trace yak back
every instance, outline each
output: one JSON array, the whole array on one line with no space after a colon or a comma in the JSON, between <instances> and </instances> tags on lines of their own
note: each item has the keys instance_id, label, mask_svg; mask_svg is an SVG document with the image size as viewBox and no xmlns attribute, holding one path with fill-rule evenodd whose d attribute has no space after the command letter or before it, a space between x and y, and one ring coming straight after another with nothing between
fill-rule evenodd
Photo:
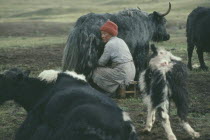
<instances>
[{"instance_id":1,"label":"yak back","mask_svg":"<svg viewBox=\"0 0 210 140\"><path fill-rule=\"evenodd\" d=\"M205 51L209 52L210 50L210 46L209 48L210 43L209 39L210 31L210 26L209 28L210 20L210 8L202 7L198 7L192 11L189 15L187 21L186 31L187 41L192 44L196 45L196 47L200 46L202 50Z\"/></svg>"}]
</instances>

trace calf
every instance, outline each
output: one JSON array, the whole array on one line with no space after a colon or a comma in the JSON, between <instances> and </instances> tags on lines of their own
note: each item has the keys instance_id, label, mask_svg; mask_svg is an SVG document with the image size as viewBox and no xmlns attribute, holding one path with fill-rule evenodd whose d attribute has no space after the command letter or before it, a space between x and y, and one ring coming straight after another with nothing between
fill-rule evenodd
<instances>
[{"instance_id":1,"label":"calf","mask_svg":"<svg viewBox=\"0 0 210 140\"><path fill-rule=\"evenodd\" d=\"M177 57L173 55L169 52L163 49L158 49L153 45L151 46L153 53L150 59L148 68L140 74L139 85L141 90L144 94L144 101L147 106L148 112L146 124L145 131L150 132L155 121L155 115L158 111L162 120L162 124L167 134L168 140L176 140L176 137L172 131L169 119L169 108L170 100L173 100L177 108L177 113L181 120L181 124L183 128L187 131L187 133L193 137L200 137L199 133L194 131L192 127L188 124L187 120L188 106L188 92L186 87L187 69L185 65L181 62L181 58Z\"/></svg>"},{"instance_id":2,"label":"calf","mask_svg":"<svg viewBox=\"0 0 210 140\"><path fill-rule=\"evenodd\" d=\"M39 76L39 78L32 78L28 76L30 72L24 72L18 69L11 69L0 75L0 103L3 103L8 100L13 100L23 106L28 112L25 120L19 129L16 134L15 140L137 140L135 129L128 114L124 112L109 98L91 87L86 81L85 77L82 75L78 75L73 72L60 72L52 70L43 71Z\"/></svg>"}]
</instances>

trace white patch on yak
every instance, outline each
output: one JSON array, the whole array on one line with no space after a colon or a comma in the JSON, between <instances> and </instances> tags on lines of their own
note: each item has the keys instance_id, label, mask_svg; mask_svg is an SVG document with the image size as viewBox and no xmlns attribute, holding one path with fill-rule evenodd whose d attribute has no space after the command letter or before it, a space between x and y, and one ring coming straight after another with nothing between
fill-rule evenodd
<instances>
[{"instance_id":1,"label":"white patch on yak","mask_svg":"<svg viewBox=\"0 0 210 140\"><path fill-rule=\"evenodd\" d=\"M132 132L136 132L135 128L131 123L132 131Z\"/></svg>"},{"instance_id":2,"label":"white patch on yak","mask_svg":"<svg viewBox=\"0 0 210 140\"><path fill-rule=\"evenodd\" d=\"M146 71L143 71L140 75L139 82L139 86L141 91L144 92L145 92L145 85L146 87L145 80L145 75Z\"/></svg>"},{"instance_id":3,"label":"white patch on yak","mask_svg":"<svg viewBox=\"0 0 210 140\"><path fill-rule=\"evenodd\" d=\"M61 73L61 71L51 70L45 70L39 74L38 78L41 78L39 79L44 80L48 82L48 83L53 82L55 82L57 79L59 73ZM64 73L73 77L74 78L85 81L86 83L86 79L84 75L78 74L76 72L72 71L65 71Z\"/></svg>"},{"instance_id":4,"label":"white patch on yak","mask_svg":"<svg viewBox=\"0 0 210 140\"><path fill-rule=\"evenodd\" d=\"M158 55L159 56L167 58L171 60L181 61L182 59L179 57L175 56L170 52L161 47L157 49Z\"/></svg>"},{"instance_id":5,"label":"white patch on yak","mask_svg":"<svg viewBox=\"0 0 210 140\"><path fill-rule=\"evenodd\" d=\"M51 70L45 70L39 74L38 78L41 78L39 79L44 80L50 83L51 82L55 82L57 79L58 75L60 72L61 71Z\"/></svg>"},{"instance_id":6,"label":"white patch on yak","mask_svg":"<svg viewBox=\"0 0 210 140\"><path fill-rule=\"evenodd\" d=\"M122 112L123 120L126 121L131 121L129 114L126 112Z\"/></svg>"},{"instance_id":7,"label":"white patch on yak","mask_svg":"<svg viewBox=\"0 0 210 140\"><path fill-rule=\"evenodd\" d=\"M72 71L65 71L65 73L77 79L82 80L86 82L87 82L86 79L86 77L85 76L81 74L77 74L76 72Z\"/></svg>"},{"instance_id":8,"label":"white patch on yak","mask_svg":"<svg viewBox=\"0 0 210 140\"><path fill-rule=\"evenodd\" d=\"M123 111L122 114L123 120L126 121L131 121L131 119L128 113ZM135 129L135 128L131 123L132 132L136 132Z\"/></svg>"},{"instance_id":9,"label":"white patch on yak","mask_svg":"<svg viewBox=\"0 0 210 140\"><path fill-rule=\"evenodd\" d=\"M167 85L166 84L163 90L164 95L163 98L164 101L168 100L168 97L169 89Z\"/></svg>"}]
</instances>

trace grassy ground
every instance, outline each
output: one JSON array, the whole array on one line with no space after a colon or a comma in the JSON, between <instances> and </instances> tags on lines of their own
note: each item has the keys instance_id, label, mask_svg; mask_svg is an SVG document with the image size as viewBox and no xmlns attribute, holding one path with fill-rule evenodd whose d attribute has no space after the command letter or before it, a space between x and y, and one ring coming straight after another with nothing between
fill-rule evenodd
<instances>
[{"instance_id":1,"label":"grassy ground","mask_svg":"<svg viewBox=\"0 0 210 140\"><path fill-rule=\"evenodd\" d=\"M104 1L100 0L79 0L60 1L54 0L17 0L0 0L0 72L12 67L18 67L32 70L32 76L37 76L38 73L45 69L59 69L61 65L62 52L70 29L71 29L73 24L80 16L90 12L101 13L105 13L107 12L114 13L125 8L135 8L138 6L144 11L151 12L155 11L164 12L168 7L168 0L108 0ZM210 138L209 132L210 128L210 72L204 72L196 69L188 73L190 74L188 87L190 95L190 106L189 121L195 129L201 133L201 138L198 140L209 140ZM183 58L183 60L186 64L187 60L185 29L186 20L189 13L198 6L210 6L209 0L172 0L172 9L169 15L166 17L168 21L167 30L171 34L171 38L169 41L156 44L159 46L163 46L167 49L172 49L172 53ZM165 135L163 130L159 121L157 121L151 134L146 135L141 132L145 124L146 114L146 109L142 102L141 94L138 98L130 98L115 100L122 108L130 113L139 135L142 140L166 140ZM0 140L13 140L15 132L25 118L26 113L23 108L11 101L0 106ZM190 140L190 139L179 125L175 108L172 106L171 117L172 127L176 135L179 140ZM198 66L198 61L196 53L194 51L193 58L193 64ZM210 68L210 55L205 53L205 61Z\"/></svg>"}]
</instances>

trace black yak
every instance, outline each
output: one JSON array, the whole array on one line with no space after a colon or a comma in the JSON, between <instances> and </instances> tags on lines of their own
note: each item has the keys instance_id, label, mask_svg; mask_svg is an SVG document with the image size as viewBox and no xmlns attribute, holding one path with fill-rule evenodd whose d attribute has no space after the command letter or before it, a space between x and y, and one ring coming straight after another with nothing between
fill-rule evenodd
<instances>
[{"instance_id":1,"label":"black yak","mask_svg":"<svg viewBox=\"0 0 210 140\"><path fill-rule=\"evenodd\" d=\"M100 28L107 20L111 20L118 25L118 37L123 39L127 44L133 57L137 73L135 77L138 77L138 73L143 70L144 70L147 64L147 58L149 50L149 42L152 41L156 41L156 42L169 40L170 36L166 31L166 26L165 28L166 21L165 16L169 13L171 8L171 4L169 2L169 7L166 13L162 14L155 11L149 14L145 12L138 9L130 9L124 10L114 14L107 13L105 14L100 14L90 13L86 15L82 16L78 19L70 33L64 50L62 63L63 71L68 70L73 70L80 74L84 74L87 78L89 80L94 69L96 68L98 60L100 57L103 51L104 44L101 39Z\"/></svg>"},{"instance_id":2,"label":"black yak","mask_svg":"<svg viewBox=\"0 0 210 140\"><path fill-rule=\"evenodd\" d=\"M188 17L186 27L187 45L188 45L187 49L188 53L188 67L191 71L192 69L192 64L191 60L193 51L195 46L196 46L198 58L199 59L200 67L203 70L208 70L208 68L205 63L204 60L203 56L203 52L210 52L210 37L210 8L200 7L198 7L191 12Z\"/></svg>"},{"instance_id":3,"label":"black yak","mask_svg":"<svg viewBox=\"0 0 210 140\"><path fill-rule=\"evenodd\" d=\"M38 78L30 78L28 72L23 72L18 69L11 69L0 75L0 102L1 104L8 100L13 100L23 106L27 111L27 117L18 130L15 137L15 140L137 140L135 129L131 122L129 115L121 110L111 99L91 87L86 81L85 77L82 75L78 75L74 72L60 72L52 70L43 71Z\"/></svg>"},{"instance_id":4,"label":"black yak","mask_svg":"<svg viewBox=\"0 0 210 140\"><path fill-rule=\"evenodd\" d=\"M155 121L155 116L156 112L158 112L162 121L163 128L165 129L167 136L169 140L176 140L176 137L172 131L169 119L169 111L170 101L173 100L177 108L177 113L181 120L181 125L187 132L191 137L196 138L200 136L200 134L194 131L187 121L188 105L188 92L186 87L187 81L187 66L181 62L181 58L175 56L171 53L163 49L157 49L153 44L152 48L153 52L150 59L148 68L140 74L139 83L140 89L143 94L144 103L147 105L148 112L145 130L146 132L150 132Z\"/></svg>"}]
</instances>

